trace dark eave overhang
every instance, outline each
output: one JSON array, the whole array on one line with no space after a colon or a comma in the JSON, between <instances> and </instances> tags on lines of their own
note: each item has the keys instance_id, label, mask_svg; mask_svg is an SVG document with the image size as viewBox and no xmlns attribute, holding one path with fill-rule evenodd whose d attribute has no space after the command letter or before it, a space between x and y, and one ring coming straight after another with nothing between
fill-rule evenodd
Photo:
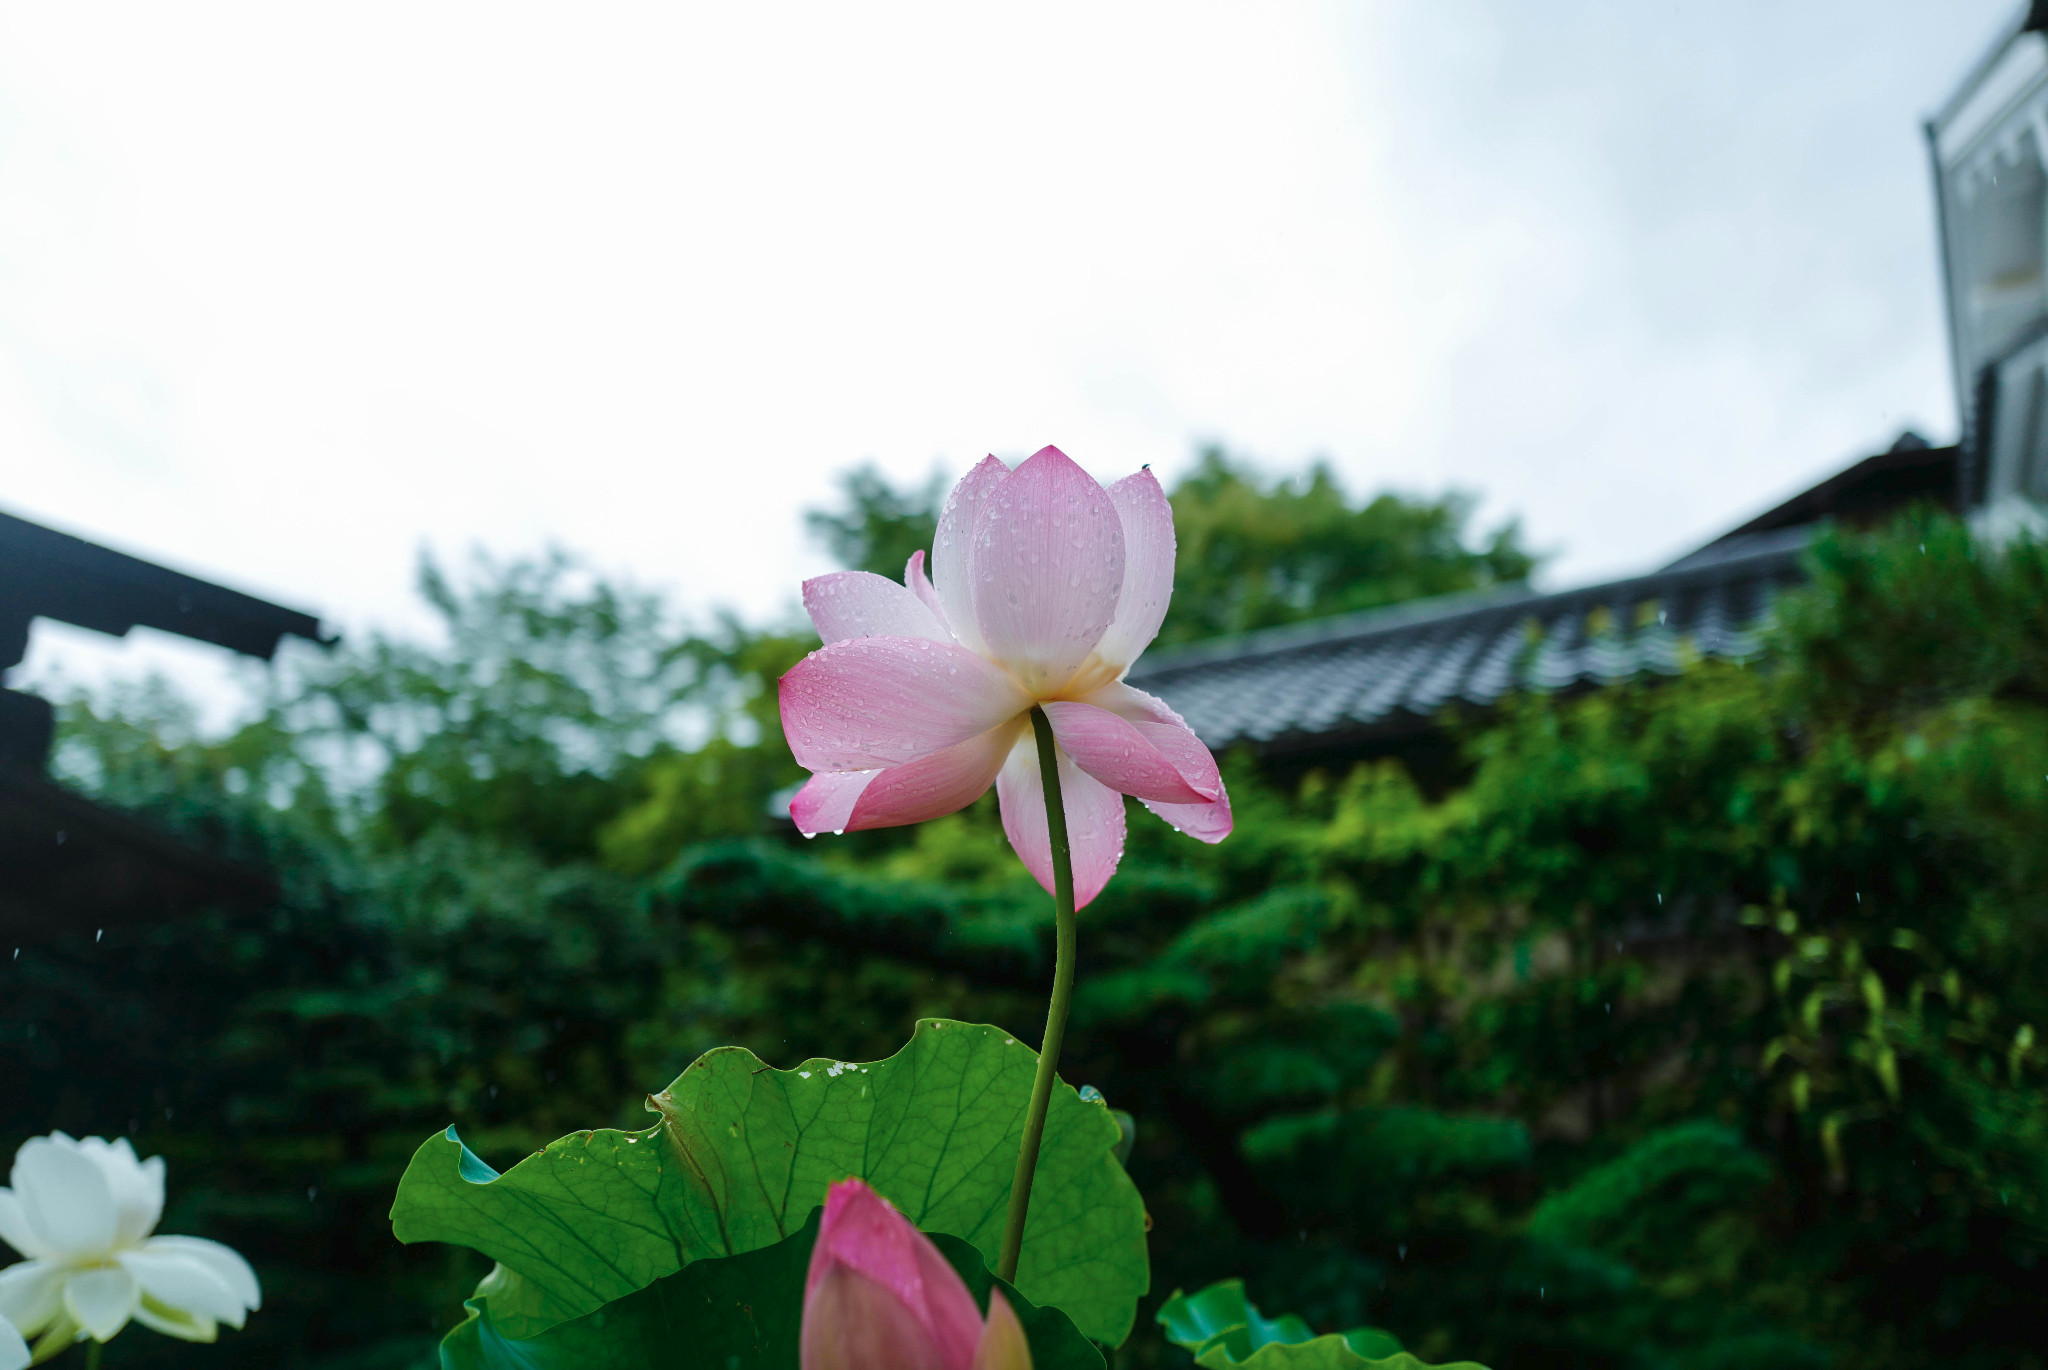
<instances>
[{"instance_id":1,"label":"dark eave overhang","mask_svg":"<svg viewBox=\"0 0 2048 1370\"><path fill-rule=\"evenodd\" d=\"M11 628L24 637L28 619L44 617L119 636L141 626L156 629L269 660L286 634L323 642L319 619L5 513L0 513L0 668L20 660L19 645L4 640Z\"/></svg>"}]
</instances>

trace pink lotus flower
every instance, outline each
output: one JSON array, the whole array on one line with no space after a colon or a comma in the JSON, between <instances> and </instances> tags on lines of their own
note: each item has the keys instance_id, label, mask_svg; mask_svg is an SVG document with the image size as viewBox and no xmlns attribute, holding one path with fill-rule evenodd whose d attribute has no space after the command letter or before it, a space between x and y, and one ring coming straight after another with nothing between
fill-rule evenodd
<instances>
[{"instance_id":1,"label":"pink lotus flower","mask_svg":"<svg viewBox=\"0 0 2048 1370\"><path fill-rule=\"evenodd\" d=\"M807 1275L800 1343L801 1370L1031 1370L1031 1356L1021 1325L1000 1292L992 1289L985 1321L964 1282L935 1246L865 1182L850 1178L832 1185Z\"/></svg>"},{"instance_id":2,"label":"pink lotus flower","mask_svg":"<svg viewBox=\"0 0 2048 1370\"><path fill-rule=\"evenodd\" d=\"M1148 469L1105 488L1050 445L1011 471L991 456L972 469L951 492L938 523L928 581L922 551L910 557L903 586L871 572L843 572L804 582L804 602L825 644L782 678L779 699L785 732L797 761L815 773L792 802L792 818L806 835L917 823L953 813L996 785L1006 834L1027 868L1050 892L1053 878L1042 782L1028 711L1042 706L1055 733L1079 907L1098 895L1119 863L1125 839L1124 794L1135 797L1177 829L1211 844L1229 834L1232 820L1224 785L1210 751L1164 701L1122 683L1126 671L1159 630L1171 595L1175 548L1171 506Z\"/></svg>"}]
</instances>

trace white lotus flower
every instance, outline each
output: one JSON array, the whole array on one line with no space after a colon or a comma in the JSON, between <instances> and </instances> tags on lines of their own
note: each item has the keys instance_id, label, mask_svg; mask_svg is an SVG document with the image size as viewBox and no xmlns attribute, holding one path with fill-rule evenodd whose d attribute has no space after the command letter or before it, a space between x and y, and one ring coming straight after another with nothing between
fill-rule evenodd
<instances>
[{"instance_id":1,"label":"white lotus flower","mask_svg":"<svg viewBox=\"0 0 2048 1370\"><path fill-rule=\"evenodd\" d=\"M221 1322L240 1329L247 1313L260 1306L260 1290L254 1271L240 1255L221 1243L193 1237L151 1236L164 1202L164 1162L159 1156L140 1162L127 1139L75 1138L60 1132L26 1141L15 1156L9 1188L0 1188L0 1237L28 1259L0 1270L0 1319L10 1320L24 1337L38 1338L39 1360L80 1339L110 1340L132 1319L165 1334L191 1341L213 1341ZM0 1337L0 1368L8 1365L4 1337Z\"/></svg>"}]
</instances>

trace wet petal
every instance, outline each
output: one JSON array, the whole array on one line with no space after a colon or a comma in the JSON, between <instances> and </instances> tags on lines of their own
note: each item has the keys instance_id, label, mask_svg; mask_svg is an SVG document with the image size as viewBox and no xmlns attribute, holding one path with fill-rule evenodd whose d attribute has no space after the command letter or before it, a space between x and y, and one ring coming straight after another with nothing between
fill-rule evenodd
<instances>
[{"instance_id":1,"label":"wet petal","mask_svg":"<svg viewBox=\"0 0 2048 1370\"><path fill-rule=\"evenodd\" d=\"M1083 770L1112 789L1141 799L1180 804L1201 804L1215 799L1221 788L1216 766L1206 747L1186 727L1160 723L1134 723L1106 709L1080 701L1053 701L1041 705L1051 722L1060 747Z\"/></svg>"},{"instance_id":2,"label":"wet petal","mask_svg":"<svg viewBox=\"0 0 2048 1370\"><path fill-rule=\"evenodd\" d=\"M854 771L817 773L805 782L791 801L790 816L797 829L809 837L823 833L842 833L847 830L854 806L869 783L885 771L878 768Z\"/></svg>"},{"instance_id":3,"label":"wet petal","mask_svg":"<svg viewBox=\"0 0 2048 1370\"><path fill-rule=\"evenodd\" d=\"M118 1265L74 1272L64 1284L63 1301L65 1310L80 1327L97 1341L106 1342L116 1335L133 1315L140 1298L140 1287L132 1274Z\"/></svg>"},{"instance_id":4,"label":"wet petal","mask_svg":"<svg viewBox=\"0 0 2048 1370\"><path fill-rule=\"evenodd\" d=\"M1233 819L1227 792L1219 783L1220 793L1214 801L1201 804L1166 804L1142 800L1146 808L1181 833L1211 845L1222 841L1232 831Z\"/></svg>"},{"instance_id":5,"label":"wet petal","mask_svg":"<svg viewBox=\"0 0 2048 1370\"><path fill-rule=\"evenodd\" d=\"M1070 843L1077 909L1090 903L1106 885L1121 859L1126 834L1123 796L1089 776L1063 754L1058 758L1063 802ZM1050 894L1055 888L1042 782L1034 736L1027 730L1012 750L996 784L1007 837L1025 866Z\"/></svg>"},{"instance_id":6,"label":"wet petal","mask_svg":"<svg viewBox=\"0 0 2048 1370\"><path fill-rule=\"evenodd\" d=\"M786 737L798 763L816 772L866 770L904 764L977 736L1023 712L1029 701L1003 671L963 647L923 639L874 637L831 644L809 655L781 679L779 704Z\"/></svg>"},{"instance_id":7,"label":"wet petal","mask_svg":"<svg viewBox=\"0 0 2048 1370\"><path fill-rule=\"evenodd\" d=\"M1140 732L1192 774L1192 768L1205 766L1204 775L1214 775L1215 799L1191 804L1143 800L1146 807L1178 831L1209 844L1219 842L1231 832L1233 820L1228 795L1211 753L1174 710L1159 698L1118 681L1088 694L1086 701L1133 722Z\"/></svg>"},{"instance_id":8,"label":"wet petal","mask_svg":"<svg viewBox=\"0 0 2048 1370\"><path fill-rule=\"evenodd\" d=\"M996 779L1020 725L1015 721L914 762L879 772L859 796L844 827L848 831L899 826L923 822L957 812L985 794Z\"/></svg>"},{"instance_id":9,"label":"wet petal","mask_svg":"<svg viewBox=\"0 0 2048 1370\"><path fill-rule=\"evenodd\" d=\"M104 1170L69 1138L55 1133L49 1137L32 1138L20 1147L12 1172L13 1189L36 1237L54 1254L96 1254L112 1249L118 1230L118 1212Z\"/></svg>"},{"instance_id":10,"label":"wet petal","mask_svg":"<svg viewBox=\"0 0 2048 1370\"><path fill-rule=\"evenodd\" d=\"M930 568L934 588L943 607L942 618L959 642L971 650L984 653L988 650L974 616L968 553L977 517L989 492L1011 474L1001 461L991 455L971 469L950 492L936 526Z\"/></svg>"},{"instance_id":11,"label":"wet petal","mask_svg":"<svg viewBox=\"0 0 2048 1370\"><path fill-rule=\"evenodd\" d=\"M935 618L950 631L946 613L934 586L926 576L925 567L926 554L922 549L913 553L907 561L905 571L905 585L932 613Z\"/></svg>"},{"instance_id":12,"label":"wet petal","mask_svg":"<svg viewBox=\"0 0 2048 1370\"><path fill-rule=\"evenodd\" d=\"M1115 615L1096 650L1101 657L1118 670L1128 667L1153 640L1167 611L1173 586L1176 545L1171 504L1151 471L1146 469L1111 484L1107 492L1120 517L1125 541L1124 573Z\"/></svg>"},{"instance_id":13,"label":"wet petal","mask_svg":"<svg viewBox=\"0 0 2048 1370\"><path fill-rule=\"evenodd\" d=\"M1176 726L1187 731L1187 724L1163 699L1117 680L1081 696L1084 701L1138 724L1159 724Z\"/></svg>"},{"instance_id":14,"label":"wet petal","mask_svg":"<svg viewBox=\"0 0 2048 1370\"><path fill-rule=\"evenodd\" d=\"M942 817L967 806L988 791L1003 763L1020 723L1016 721L901 767L853 772L827 772L811 777L791 803L791 816L801 832L812 835L908 825Z\"/></svg>"},{"instance_id":15,"label":"wet petal","mask_svg":"<svg viewBox=\"0 0 2048 1370\"><path fill-rule=\"evenodd\" d=\"M1026 461L986 495L975 518L969 556L975 620L989 651L1028 691L1041 698L1059 692L1093 653L1114 616L1124 577L1125 551L1122 521L1106 490L1055 447L1045 447Z\"/></svg>"},{"instance_id":16,"label":"wet petal","mask_svg":"<svg viewBox=\"0 0 2048 1370\"><path fill-rule=\"evenodd\" d=\"M829 574L804 581L802 591L804 605L824 643L866 637L896 637L921 638L950 643L953 637L912 590L873 573L855 571Z\"/></svg>"}]
</instances>

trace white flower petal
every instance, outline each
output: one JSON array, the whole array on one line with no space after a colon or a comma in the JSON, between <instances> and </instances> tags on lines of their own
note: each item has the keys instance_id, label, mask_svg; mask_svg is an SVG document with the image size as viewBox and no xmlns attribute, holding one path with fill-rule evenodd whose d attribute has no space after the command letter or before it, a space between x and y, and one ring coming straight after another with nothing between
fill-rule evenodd
<instances>
[{"instance_id":1,"label":"white flower petal","mask_svg":"<svg viewBox=\"0 0 2048 1370\"><path fill-rule=\"evenodd\" d=\"M106 1342L116 1335L134 1314L142 1292L134 1276L118 1265L85 1270L72 1274L64 1284L63 1301L65 1310L80 1327L97 1341Z\"/></svg>"},{"instance_id":2,"label":"white flower petal","mask_svg":"<svg viewBox=\"0 0 2048 1370\"><path fill-rule=\"evenodd\" d=\"M28 1346L20 1332L4 1318L0 1318L0 1370L25 1370L32 1362L32 1357Z\"/></svg>"},{"instance_id":3,"label":"white flower petal","mask_svg":"<svg viewBox=\"0 0 2048 1370\"><path fill-rule=\"evenodd\" d=\"M60 1312L64 1269L46 1261L30 1260L0 1270L0 1317L30 1336L40 1331Z\"/></svg>"},{"instance_id":4,"label":"white flower petal","mask_svg":"<svg viewBox=\"0 0 2048 1370\"><path fill-rule=\"evenodd\" d=\"M101 1167L117 1210L117 1245L135 1245L149 1236L161 1214L164 1197L164 1163L161 1156L139 1161L127 1137L120 1138L110 1143L98 1137L86 1137L78 1142L80 1152Z\"/></svg>"},{"instance_id":5,"label":"white flower petal","mask_svg":"<svg viewBox=\"0 0 2048 1370\"><path fill-rule=\"evenodd\" d=\"M47 1138L32 1138L20 1148L12 1172L13 1188L35 1234L51 1254L92 1255L111 1251L118 1231L118 1212L104 1169L68 1139L56 1134Z\"/></svg>"},{"instance_id":6,"label":"white flower petal","mask_svg":"<svg viewBox=\"0 0 2048 1370\"><path fill-rule=\"evenodd\" d=\"M239 1327L243 1320L244 1303L210 1264L183 1250L159 1248L121 1252L117 1257L120 1265L135 1277L143 1292L167 1309L204 1315Z\"/></svg>"},{"instance_id":7,"label":"white flower petal","mask_svg":"<svg viewBox=\"0 0 2048 1370\"><path fill-rule=\"evenodd\" d=\"M246 1309L255 1310L261 1306L260 1286L255 1272L246 1260L231 1247L209 1239L185 1236L158 1236L146 1243L143 1249L148 1252L169 1251L188 1255L204 1263L225 1282Z\"/></svg>"},{"instance_id":8,"label":"white flower petal","mask_svg":"<svg viewBox=\"0 0 2048 1370\"><path fill-rule=\"evenodd\" d=\"M19 1197L9 1188L0 1188L0 1239L26 1257L32 1258L51 1254L39 1239L29 1221Z\"/></svg>"},{"instance_id":9,"label":"white flower petal","mask_svg":"<svg viewBox=\"0 0 2048 1370\"><path fill-rule=\"evenodd\" d=\"M138 1304L133 1317L137 1322L153 1330L175 1338L196 1342L214 1342L218 1335L218 1323L213 1319L187 1311L167 1308L145 1296Z\"/></svg>"}]
</instances>

